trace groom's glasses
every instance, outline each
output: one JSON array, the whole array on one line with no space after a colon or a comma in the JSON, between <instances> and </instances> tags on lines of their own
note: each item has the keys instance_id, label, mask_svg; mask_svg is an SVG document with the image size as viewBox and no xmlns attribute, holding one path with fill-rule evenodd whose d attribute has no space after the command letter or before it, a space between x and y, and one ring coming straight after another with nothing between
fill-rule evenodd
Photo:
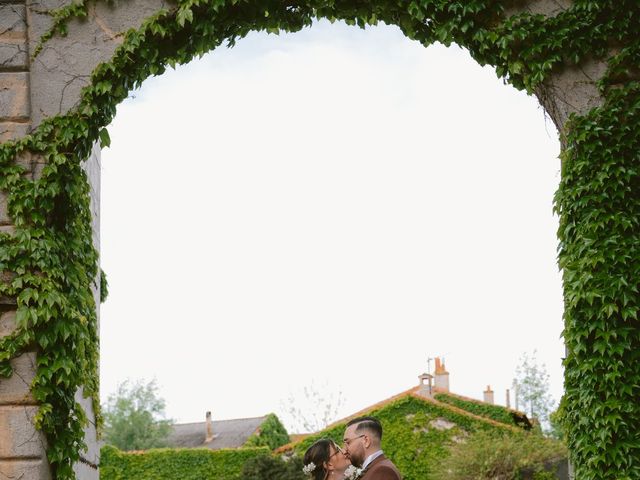
<instances>
[{"instance_id":1,"label":"groom's glasses","mask_svg":"<svg viewBox=\"0 0 640 480\"><path fill-rule=\"evenodd\" d=\"M335 452L330 455L329 458L330 459L334 456L338 454L339 453L343 453L341 448L336 444L334 444Z\"/></svg>"},{"instance_id":2,"label":"groom's glasses","mask_svg":"<svg viewBox=\"0 0 640 480\"><path fill-rule=\"evenodd\" d=\"M344 445L347 447L349 447L349 444L353 441L355 440L363 437L367 435L361 434L363 435L360 435L350 439L343 439Z\"/></svg>"}]
</instances>

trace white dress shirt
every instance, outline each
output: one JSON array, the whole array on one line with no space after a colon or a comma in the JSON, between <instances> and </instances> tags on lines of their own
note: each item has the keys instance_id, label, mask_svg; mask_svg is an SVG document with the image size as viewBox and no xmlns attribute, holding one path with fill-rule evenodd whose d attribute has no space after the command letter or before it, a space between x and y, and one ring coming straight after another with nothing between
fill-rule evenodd
<instances>
[{"instance_id":1,"label":"white dress shirt","mask_svg":"<svg viewBox=\"0 0 640 480\"><path fill-rule=\"evenodd\" d=\"M362 466L362 470L366 469L369 464L374 460L383 454L383 450L378 450L366 458Z\"/></svg>"}]
</instances>

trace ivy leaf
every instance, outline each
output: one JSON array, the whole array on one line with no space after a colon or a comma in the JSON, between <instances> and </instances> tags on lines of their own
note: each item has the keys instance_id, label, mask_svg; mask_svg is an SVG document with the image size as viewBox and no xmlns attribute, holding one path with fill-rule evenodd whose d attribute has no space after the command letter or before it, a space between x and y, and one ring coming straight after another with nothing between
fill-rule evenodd
<instances>
[{"instance_id":1,"label":"ivy leaf","mask_svg":"<svg viewBox=\"0 0 640 480\"><path fill-rule=\"evenodd\" d=\"M193 19L193 13L190 7L181 7L178 11L176 19L179 26L182 27L184 26L186 22L192 23Z\"/></svg>"},{"instance_id":2,"label":"ivy leaf","mask_svg":"<svg viewBox=\"0 0 640 480\"><path fill-rule=\"evenodd\" d=\"M100 130L99 136L100 144L101 148L105 148L110 147L111 141L107 128L104 128Z\"/></svg>"},{"instance_id":3,"label":"ivy leaf","mask_svg":"<svg viewBox=\"0 0 640 480\"><path fill-rule=\"evenodd\" d=\"M13 371L13 370L9 362L10 361L3 361L1 362L0 363L0 377L8 378L12 375Z\"/></svg>"}]
</instances>

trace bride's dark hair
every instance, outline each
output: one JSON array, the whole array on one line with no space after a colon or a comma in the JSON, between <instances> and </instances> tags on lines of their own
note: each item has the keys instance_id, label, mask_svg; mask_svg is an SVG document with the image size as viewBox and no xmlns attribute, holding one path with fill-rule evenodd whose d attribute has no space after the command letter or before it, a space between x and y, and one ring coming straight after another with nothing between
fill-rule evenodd
<instances>
[{"instance_id":1,"label":"bride's dark hair","mask_svg":"<svg viewBox=\"0 0 640 480\"><path fill-rule=\"evenodd\" d=\"M325 480L327 473L324 464L329 461L331 454L331 445L338 451L338 445L333 440L324 438L317 441L312 445L308 449L305 453L303 461L305 467L311 463L315 464L315 468L311 473L312 480Z\"/></svg>"}]
</instances>

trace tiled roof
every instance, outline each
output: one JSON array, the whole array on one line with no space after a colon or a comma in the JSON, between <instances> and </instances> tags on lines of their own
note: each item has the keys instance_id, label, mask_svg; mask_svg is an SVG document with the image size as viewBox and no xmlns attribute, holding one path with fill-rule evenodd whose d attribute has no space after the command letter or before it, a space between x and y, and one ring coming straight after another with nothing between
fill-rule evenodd
<instances>
[{"instance_id":1,"label":"tiled roof","mask_svg":"<svg viewBox=\"0 0 640 480\"><path fill-rule=\"evenodd\" d=\"M208 448L214 450L226 448L238 448L244 445L250 436L255 433L266 419L266 415L261 417L212 421L212 428L214 437L212 441L205 443L206 437L206 422L201 422L181 424L174 424L168 439L168 446L172 448Z\"/></svg>"}]
</instances>

